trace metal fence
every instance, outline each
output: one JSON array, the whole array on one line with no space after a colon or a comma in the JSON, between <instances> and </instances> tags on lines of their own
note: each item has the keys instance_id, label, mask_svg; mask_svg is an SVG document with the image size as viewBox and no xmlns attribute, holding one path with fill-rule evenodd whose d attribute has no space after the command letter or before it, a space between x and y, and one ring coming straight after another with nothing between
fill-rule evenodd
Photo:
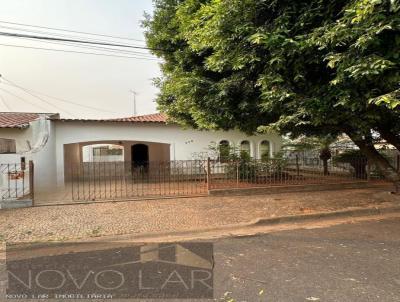
<instances>
[{"instance_id":1,"label":"metal fence","mask_svg":"<svg viewBox=\"0 0 400 302\"><path fill-rule=\"evenodd\" d=\"M272 158L265 160L245 160L233 161L201 160L155 161L144 163L138 165L133 162L88 162L70 166L66 176L68 194L73 201L123 200L144 197L163 197L205 195L209 190L220 189L299 185L356 182L383 179L383 177L375 167L368 164L367 160L360 158L356 158L344 163L333 160L324 161L315 157L306 158L294 157L288 158Z\"/></svg>"},{"instance_id":2,"label":"metal fence","mask_svg":"<svg viewBox=\"0 0 400 302\"><path fill-rule=\"evenodd\" d=\"M187 161L154 161L138 165L132 162L89 162L71 166L68 174L67 185L70 189L73 201L119 200L141 197L174 196L189 196L207 194L205 161L189 160Z\"/></svg>"},{"instance_id":3,"label":"metal fence","mask_svg":"<svg viewBox=\"0 0 400 302\"><path fill-rule=\"evenodd\" d=\"M33 199L33 164L31 161L28 166L23 163L16 163L0 164L0 188L1 200L15 200L28 198Z\"/></svg>"},{"instance_id":4,"label":"metal fence","mask_svg":"<svg viewBox=\"0 0 400 302\"><path fill-rule=\"evenodd\" d=\"M224 162L216 161L209 161L210 178L209 189L216 189L267 186L301 185L314 184L323 184L375 180L383 179L383 177L377 168L368 164L367 160L362 158L356 158L352 159L347 162L341 162L333 160L323 161L317 157L307 158L293 157L291 158L272 158L264 160L228 161Z\"/></svg>"}]
</instances>

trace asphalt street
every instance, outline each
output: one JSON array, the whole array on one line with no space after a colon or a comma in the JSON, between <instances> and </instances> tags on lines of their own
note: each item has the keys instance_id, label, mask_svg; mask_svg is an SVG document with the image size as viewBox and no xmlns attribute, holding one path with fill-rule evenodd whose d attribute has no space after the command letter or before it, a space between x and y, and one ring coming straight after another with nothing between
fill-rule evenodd
<instances>
[{"instance_id":1,"label":"asphalt street","mask_svg":"<svg viewBox=\"0 0 400 302\"><path fill-rule=\"evenodd\" d=\"M108 289L119 284L122 272L131 283L126 282L122 288L99 292L123 295L130 297L137 295L138 291L154 297L153 287L158 289L158 299L144 300L144 295L140 301L166 301L163 297L172 297L179 291L181 297L193 297L194 291L185 291L184 281L189 287L193 278L192 270L187 270L187 265L196 267L197 280L208 276L203 270L212 270L208 263L214 264L213 271L213 282L209 283L214 289L214 301L224 301L235 302L242 301L291 302L314 301L337 302L400 301L400 218L385 219L344 224L320 228L300 229L248 236L217 239L213 241L213 255L210 251L210 244L204 246L190 243L179 243L171 251L169 243L166 250L161 244L147 246L134 243L124 243L124 247L117 243L105 242L90 244L74 243L65 245L45 243L39 250L29 247L9 253L11 264L18 264L15 274L22 277L32 266L37 277L40 270L52 270L40 275L41 289L32 291L35 295L34 301L47 291L42 290L45 283L54 288L62 281L63 269L67 268L71 273L65 274L68 283L58 291L65 293L79 293L74 285L87 281L89 285L84 287L86 293L95 293L100 288L86 272L93 270L96 274L98 283L106 284ZM195 280L197 296L212 297L212 292L205 284ZM14 293L21 293L20 288L27 289L14 281ZM167 301L210 301L201 299L173 299ZM58 297L57 301L72 301L72 297ZM169 291L162 289L168 279L167 286L176 286ZM112 275L109 268L118 269L121 273ZM97 297L96 301L111 301L106 298ZM76 276L75 282L68 282L71 275ZM58 267L62 270L57 274L53 271ZM96 273L107 269L105 275ZM8 301L18 300L18 295ZM3 292L7 284L3 282ZM85 298L81 301L94 300ZM203 275L197 273L203 271Z\"/></svg>"},{"instance_id":2,"label":"asphalt street","mask_svg":"<svg viewBox=\"0 0 400 302\"><path fill-rule=\"evenodd\" d=\"M315 301L356 302L377 301L400 302L400 219L379 220L352 224L345 224L326 228L289 231L246 237L220 240L215 243L214 252L216 267L214 272L215 284L215 297L218 298L225 295L231 297L236 301L280 301L284 302Z\"/></svg>"}]
</instances>

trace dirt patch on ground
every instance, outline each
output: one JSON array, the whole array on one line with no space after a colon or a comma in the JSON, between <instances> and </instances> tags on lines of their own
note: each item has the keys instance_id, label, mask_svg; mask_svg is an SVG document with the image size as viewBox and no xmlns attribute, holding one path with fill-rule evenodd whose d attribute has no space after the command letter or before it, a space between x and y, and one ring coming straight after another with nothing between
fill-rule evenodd
<instances>
[{"instance_id":1,"label":"dirt patch on ground","mask_svg":"<svg viewBox=\"0 0 400 302\"><path fill-rule=\"evenodd\" d=\"M359 189L335 191L291 193L267 195L220 197L207 197L133 201L113 203L99 203L79 205L54 206L7 210L0 211L0 239L9 242L27 242L57 240L67 240L112 235L190 230L249 222L258 218L263 218L320 212L334 211L346 209L384 206L400 205L400 198L390 194L386 188L376 188L372 189Z\"/></svg>"}]
</instances>

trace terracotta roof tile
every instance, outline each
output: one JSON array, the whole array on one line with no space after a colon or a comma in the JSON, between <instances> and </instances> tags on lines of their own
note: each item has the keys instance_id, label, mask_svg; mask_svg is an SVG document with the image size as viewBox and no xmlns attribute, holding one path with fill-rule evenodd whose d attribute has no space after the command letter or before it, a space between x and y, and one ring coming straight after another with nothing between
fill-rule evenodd
<instances>
[{"instance_id":1,"label":"terracotta roof tile","mask_svg":"<svg viewBox=\"0 0 400 302\"><path fill-rule=\"evenodd\" d=\"M156 114L152 114L137 116L135 116L123 118L112 119L112 121L131 122L151 122L166 123L167 119L166 115L162 113L154 113Z\"/></svg>"},{"instance_id":2,"label":"terracotta roof tile","mask_svg":"<svg viewBox=\"0 0 400 302\"><path fill-rule=\"evenodd\" d=\"M156 114L151 114L138 116L134 116L122 118L104 119L74 119L68 118L56 119L58 118L52 119L56 121L58 120L64 122L78 121L85 122L113 122L140 123L166 123L167 121L167 117L165 114L161 113L154 113Z\"/></svg>"},{"instance_id":3,"label":"terracotta roof tile","mask_svg":"<svg viewBox=\"0 0 400 302\"><path fill-rule=\"evenodd\" d=\"M29 123L33 121L39 119L40 113L17 112L0 112L0 128L25 128L29 127ZM52 114L48 114L48 113L45 115L54 115Z\"/></svg>"}]
</instances>

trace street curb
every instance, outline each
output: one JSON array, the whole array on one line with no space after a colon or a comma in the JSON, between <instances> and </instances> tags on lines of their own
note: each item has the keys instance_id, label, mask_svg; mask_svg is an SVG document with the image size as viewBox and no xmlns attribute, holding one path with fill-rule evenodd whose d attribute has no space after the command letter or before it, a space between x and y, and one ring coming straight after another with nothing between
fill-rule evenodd
<instances>
[{"instance_id":1,"label":"street curb","mask_svg":"<svg viewBox=\"0 0 400 302\"><path fill-rule=\"evenodd\" d=\"M264 226L288 223L307 222L319 220L327 218L334 218L361 217L394 213L400 212L400 206L392 206L394 207L377 208L366 208L349 210L330 212L324 212L320 213L299 215L287 216L283 216L274 218L258 219L252 226Z\"/></svg>"},{"instance_id":2,"label":"street curb","mask_svg":"<svg viewBox=\"0 0 400 302\"><path fill-rule=\"evenodd\" d=\"M170 239L175 237L194 236L201 234L225 231L234 231L239 229L243 229L255 227L270 226L275 226L300 223L321 222L321 220L333 220L339 218L358 218L388 214L400 213L400 204L399 206L367 208L363 208L339 211L331 212L322 212L318 213L297 215L276 217L272 218L258 218L249 222L226 225L215 227L181 231L175 232L158 232L131 234L109 235L85 238L80 238L63 241L33 242L10 243L10 247L14 249L24 249L27 245L33 248L40 248L47 245L58 244L66 245L74 243L74 244L78 243L82 244L89 243L116 242L133 240L138 242L148 240L154 238L166 238Z\"/></svg>"},{"instance_id":3,"label":"street curb","mask_svg":"<svg viewBox=\"0 0 400 302\"><path fill-rule=\"evenodd\" d=\"M8 201L4 200L0 201L0 210L12 209L23 208L32 207L32 200L28 199L21 199L19 200L14 200Z\"/></svg>"},{"instance_id":4,"label":"street curb","mask_svg":"<svg viewBox=\"0 0 400 302\"><path fill-rule=\"evenodd\" d=\"M189 230L174 232L158 232L135 234L109 235L89 238L81 241L103 241L109 239L116 241L134 239L136 240L166 237L177 237L222 231L226 231L244 228L248 228L260 226L276 226L282 224L318 221L323 219L350 218L373 216L394 213L400 213L400 206L393 206L391 207L377 208L379 207L371 208L364 208L331 212L322 212L318 213L288 216L283 216L271 218L257 218L249 222L225 225L217 227L205 228L193 230Z\"/></svg>"}]
</instances>

